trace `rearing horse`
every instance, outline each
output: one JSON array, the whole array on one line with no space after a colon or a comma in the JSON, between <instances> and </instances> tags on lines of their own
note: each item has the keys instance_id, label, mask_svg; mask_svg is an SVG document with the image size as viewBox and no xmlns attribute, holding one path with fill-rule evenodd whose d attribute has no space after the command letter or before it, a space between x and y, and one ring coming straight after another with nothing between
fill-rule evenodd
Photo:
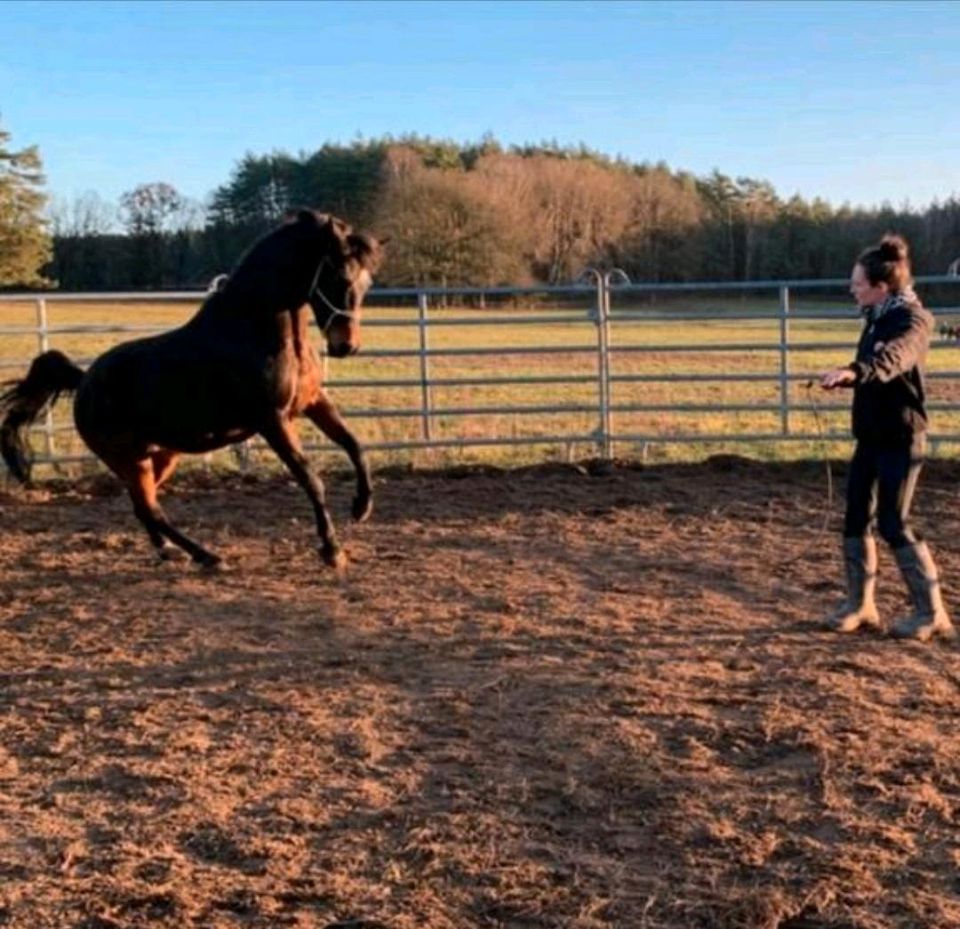
<instances>
[{"instance_id":1,"label":"rearing horse","mask_svg":"<svg viewBox=\"0 0 960 929\"><path fill-rule=\"evenodd\" d=\"M181 548L200 566L215 567L221 559L172 526L157 500L157 490L173 471L180 453L205 453L259 434L264 438L306 492L314 508L322 558L327 565L339 568L346 563L324 501L324 488L301 449L294 419L304 414L347 453L356 471L357 489L352 511L355 520L364 520L372 510L371 476L362 448L323 389L319 359L307 336L311 310L333 358L354 354L360 347L360 307L382 258L382 241L355 233L342 220L303 209L253 245L224 284L208 296L194 317L178 329L118 345L97 358L86 372L55 350L35 357L26 376L0 397L0 452L12 474L24 483L30 479L30 459L24 431L61 392L75 392L74 419L78 432L90 449L127 485L135 513L162 559Z\"/></svg>"}]
</instances>

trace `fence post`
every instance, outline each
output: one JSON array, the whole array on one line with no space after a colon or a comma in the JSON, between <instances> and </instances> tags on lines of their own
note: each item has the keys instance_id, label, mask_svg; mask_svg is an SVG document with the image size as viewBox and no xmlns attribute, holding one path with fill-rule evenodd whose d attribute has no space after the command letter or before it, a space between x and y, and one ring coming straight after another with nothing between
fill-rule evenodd
<instances>
[{"instance_id":1,"label":"fence post","mask_svg":"<svg viewBox=\"0 0 960 929\"><path fill-rule=\"evenodd\" d=\"M611 461L614 456L613 429L611 357L611 304L610 293L614 281L621 283L629 283L629 276L621 268L614 268L604 273L601 279L603 300L603 308L600 321L602 332L602 349L604 357L603 376L605 387L605 416L603 426L603 457Z\"/></svg>"},{"instance_id":2,"label":"fence post","mask_svg":"<svg viewBox=\"0 0 960 929\"><path fill-rule=\"evenodd\" d=\"M600 331L600 348L602 357L601 374L603 382L603 417L601 427L602 449L602 457L607 460L612 459L612 443L611 439L612 429L610 363L610 329L609 325L610 307L610 276L608 272L602 276L600 285L601 295L600 313L598 323Z\"/></svg>"},{"instance_id":3,"label":"fence post","mask_svg":"<svg viewBox=\"0 0 960 929\"><path fill-rule=\"evenodd\" d=\"M36 301L36 316L39 350L41 355L50 349L48 321L46 299L39 296ZM56 454L52 405L48 404L45 411L43 428L45 436L45 450L50 463L55 466L53 460Z\"/></svg>"},{"instance_id":4,"label":"fence post","mask_svg":"<svg viewBox=\"0 0 960 929\"><path fill-rule=\"evenodd\" d=\"M596 297L594 306L588 312L588 317L596 324L597 330L598 358L597 381L598 393L598 427L595 434L599 453L603 457L608 457L608 435L607 431L608 415L608 383L606 340L608 333L604 322L606 314L606 304L605 300L606 280L604 275L595 268L586 268L579 279L593 280L596 286Z\"/></svg>"},{"instance_id":5,"label":"fence post","mask_svg":"<svg viewBox=\"0 0 960 929\"><path fill-rule=\"evenodd\" d=\"M780 357L780 400L781 434L787 437L790 433L789 406L789 322L790 294L788 286L784 285L779 288Z\"/></svg>"},{"instance_id":6,"label":"fence post","mask_svg":"<svg viewBox=\"0 0 960 929\"><path fill-rule=\"evenodd\" d=\"M428 295L421 291L417 295L419 334L422 434L424 440L431 441L432 436L430 411L431 407L429 358L428 354L429 342L427 325L428 301Z\"/></svg>"}]
</instances>

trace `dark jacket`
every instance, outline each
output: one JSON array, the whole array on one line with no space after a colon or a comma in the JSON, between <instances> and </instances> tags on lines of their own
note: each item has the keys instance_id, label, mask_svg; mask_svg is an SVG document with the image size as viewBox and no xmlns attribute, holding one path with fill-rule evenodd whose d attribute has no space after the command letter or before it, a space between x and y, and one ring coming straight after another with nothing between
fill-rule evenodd
<instances>
[{"instance_id":1,"label":"dark jacket","mask_svg":"<svg viewBox=\"0 0 960 929\"><path fill-rule=\"evenodd\" d=\"M853 434L859 440L885 445L909 442L915 434L926 430L928 419L925 407L925 387L922 371L934 326L934 317L922 305L911 289L889 295L884 303L869 309L857 349L856 360L849 366L857 375L853 398L852 421Z\"/></svg>"}]
</instances>

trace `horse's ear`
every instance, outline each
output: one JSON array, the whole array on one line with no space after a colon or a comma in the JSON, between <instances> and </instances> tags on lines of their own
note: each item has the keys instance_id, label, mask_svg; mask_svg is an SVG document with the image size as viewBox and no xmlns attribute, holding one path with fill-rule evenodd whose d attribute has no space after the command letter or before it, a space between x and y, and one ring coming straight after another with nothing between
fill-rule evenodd
<instances>
[{"instance_id":1,"label":"horse's ear","mask_svg":"<svg viewBox=\"0 0 960 929\"><path fill-rule=\"evenodd\" d=\"M305 208L291 208L284 213L281 220L282 224L287 225L302 222L309 222L317 225L318 220L316 214L312 210Z\"/></svg>"},{"instance_id":2,"label":"horse's ear","mask_svg":"<svg viewBox=\"0 0 960 929\"><path fill-rule=\"evenodd\" d=\"M352 252L369 271L376 271L379 267L383 257L382 252L383 244L390 239L379 240L371 236L358 234L351 234L348 239Z\"/></svg>"},{"instance_id":3,"label":"horse's ear","mask_svg":"<svg viewBox=\"0 0 960 929\"><path fill-rule=\"evenodd\" d=\"M331 214L322 225L323 232L330 242L340 249L346 252L354 238L350 225Z\"/></svg>"}]
</instances>

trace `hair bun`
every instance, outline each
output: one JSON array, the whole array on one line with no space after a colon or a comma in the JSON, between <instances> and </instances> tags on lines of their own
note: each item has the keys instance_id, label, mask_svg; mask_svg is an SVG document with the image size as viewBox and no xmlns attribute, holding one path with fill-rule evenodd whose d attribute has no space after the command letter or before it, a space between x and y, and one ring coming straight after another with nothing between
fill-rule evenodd
<instances>
[{"instance_id":1,"label":"hair bun","mask_svg":"<svg viewBox=\"0 0 960 929\"><path fill-rule=\"evenodd\" d=\"M892 262L905 261L908 257L909 251L908 246L905 240L902 236L892 234L888 234L882 238L878 248L882 260Z\"/></svg>"}]
</instances>

